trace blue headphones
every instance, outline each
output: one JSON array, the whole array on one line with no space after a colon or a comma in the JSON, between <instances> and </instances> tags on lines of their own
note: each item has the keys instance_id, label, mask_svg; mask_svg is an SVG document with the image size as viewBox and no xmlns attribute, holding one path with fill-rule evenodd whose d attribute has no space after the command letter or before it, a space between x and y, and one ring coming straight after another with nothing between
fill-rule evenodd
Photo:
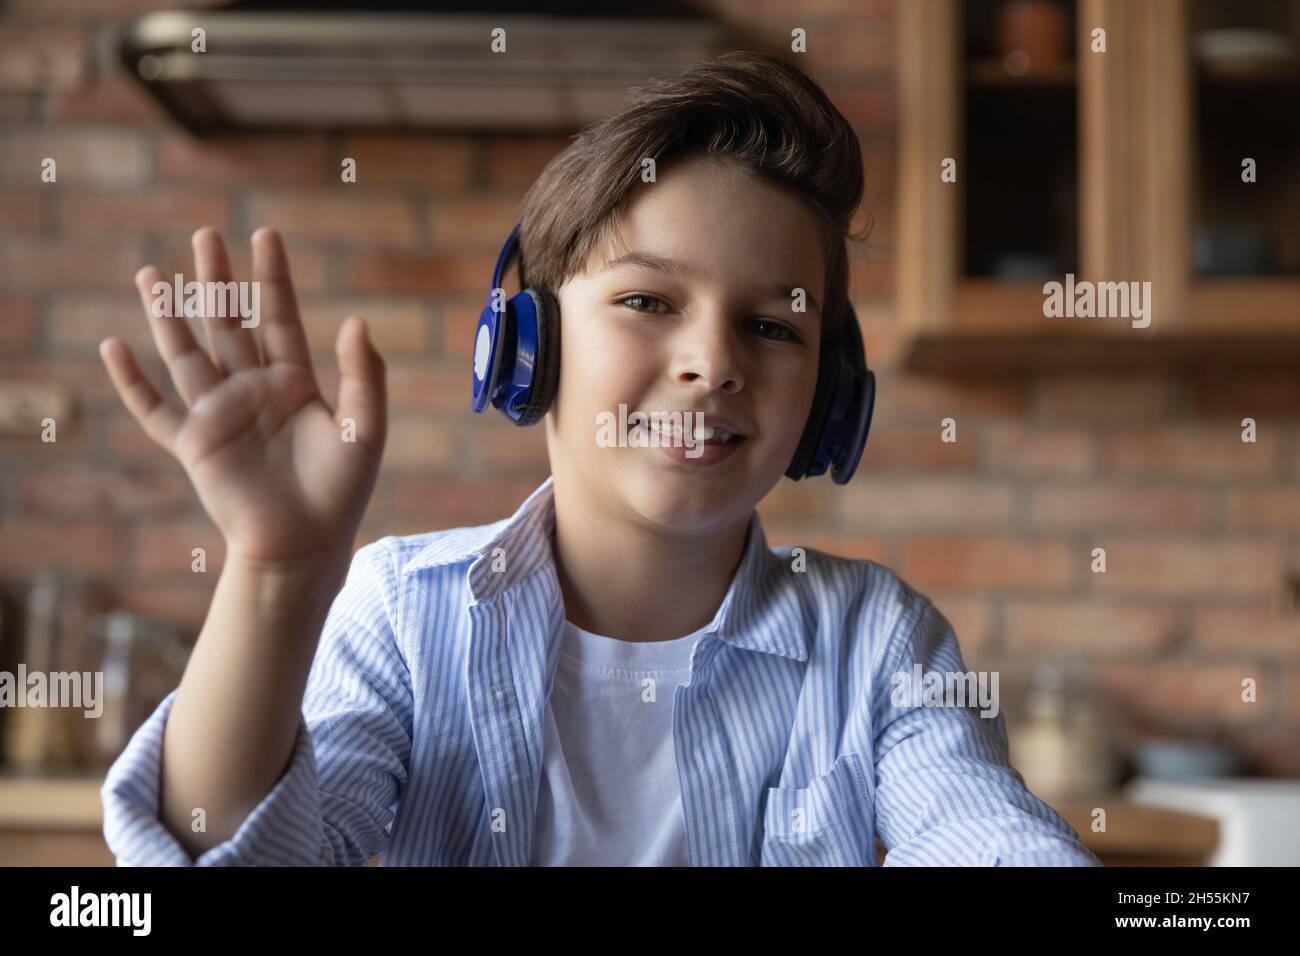
<instances>
[{"instance_id":1,"label":"blue headphones","mask_svg":"<svg viewBox=\"0 0 1300 956\"><path fill-rule=\"evenodd\" d=\"M517 248L521 223L516 224L498 255L485 307L481 311L474 339L472 409L477 414L492 404L518 426L530 426L541 420L550 406L558 384L560 333L558 304L552 294L543 289L526 288L495 308L494 298L511 255ZM814 398L808 420L785 475L795 480L823 474L829 466L834 483L847 484L857 467L869 432L875 397L875 376L866 366L865 352L855 313L849 305L849 320L845 325L847 342L823 343Z\"/></svg>"}]
</instances>

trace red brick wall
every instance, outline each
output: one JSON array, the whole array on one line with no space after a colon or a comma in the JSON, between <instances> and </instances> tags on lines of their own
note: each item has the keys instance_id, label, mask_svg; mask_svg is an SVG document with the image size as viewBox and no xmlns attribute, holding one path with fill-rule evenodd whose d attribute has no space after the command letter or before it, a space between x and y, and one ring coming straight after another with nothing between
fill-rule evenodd
<instances>
[{"instance_id":1,"label":"red brick wall","mask_svg":"<svg viewBox=\"0 0 1300 956\"><path fill-rule=\"evenodd\" d=\"M265 222L283 231L326 393L334 395L333 335L347 313L363 313L389 366L391 426L383 473L358 540L493 520L509 513L548 473L542 432L467 412L469 338L496 250L518 213L523 191L567 137L314 135L193 141L120 75L103 30L123 17L165 4L142 0L18 0L0 25L0 378L61 382L76 393L79 411L52 446L30 438L0 438L0 582L19 590L39 566L84 571L122 606L162 614L197 632L220 565L221 546L178 466L152 445L120 406L95 349L109 333L131 341L155 382L164 381L130 277L141 264L154 261L166 275L192 269L188 237L200 224L220 227L230 241L237 277L247 277L249 233ZM918 378L898 370L902 345L894 322L895 34L892 0L823 0L798 4L729 0L704 4L776 47L799 25L810 35L806 63L861 134L876 229L872 257L854 267L854 296L881 391L872 438L853 485L784 481L760 507L771 543L812 546L884 562L932 597L953 621L970 667L1024 673L1037 662L1073 653L1133 717L1156 729L1223 735L1240 743L1265 771L1300 772L1300 624L1268 612L1285 573L1300 570L1300 386L1294 377L1037 376L978 384ZM1237 423L1247 414L1259 420L1259 443L1241 445ZM358 158L359 183L342 186L337 170L341 156ZM1240 678L1258 676L1260 703L1240 704ZM59 157L58 185L38 182L43 156ZM1108 550L1108 574L1089 573L1088 554L1097 545ZM190 573L190 548L208 547L209 574ZM939 420L959 419L959 443L939 442Z\"/></svg>"}]
</instances>

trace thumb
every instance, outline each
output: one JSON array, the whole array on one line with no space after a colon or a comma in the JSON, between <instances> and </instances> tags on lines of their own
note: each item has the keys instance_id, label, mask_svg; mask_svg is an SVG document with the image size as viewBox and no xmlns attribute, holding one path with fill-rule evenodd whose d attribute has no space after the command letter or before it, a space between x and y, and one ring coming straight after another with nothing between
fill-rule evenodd
<instances>
[{"instance_id":1,"label":"thumb","mask_svg":"<svg viewBox=\"0 0 1300 956\"><path fill-rule=\"evenodd\" d=\"M341 326L335 346L340 372L339 401L336 420L341 424L344 418L355 419L358 440L374 447L381 447L386 433L386 395L384 362L369 340L367 324L358 317L348 317Z\"/></svg>"}]
</instances>

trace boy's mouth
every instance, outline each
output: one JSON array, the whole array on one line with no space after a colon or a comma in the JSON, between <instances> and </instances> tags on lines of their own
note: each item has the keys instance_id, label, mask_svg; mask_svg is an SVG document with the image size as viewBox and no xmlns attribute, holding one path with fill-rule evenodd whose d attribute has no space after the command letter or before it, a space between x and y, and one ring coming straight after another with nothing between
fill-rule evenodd
<instances>
[{"instance_id":1,"label":"boy's mouth","mask_svg":"<svg viewBox=\"0 0 1300 956\"><path fill-rule=\"evenodd\" d=\"M721 445L726 444L740 444L747 436L720 426L714 426L698 421L691 436L693 444ZM685 431L679 423L651 422L651 429L659 434L661 438L667 438L676 444L686 444ZM667 425L667 430L661 427Z\"/></svg>"}]
</instances>

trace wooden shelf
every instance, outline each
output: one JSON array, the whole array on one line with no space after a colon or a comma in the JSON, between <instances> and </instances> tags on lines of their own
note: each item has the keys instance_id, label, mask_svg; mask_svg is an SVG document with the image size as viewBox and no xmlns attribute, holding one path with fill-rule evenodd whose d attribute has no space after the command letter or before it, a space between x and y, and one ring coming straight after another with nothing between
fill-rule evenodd
<instances>
[{"instance_id":1,"label":"wooden shelf","mask_svg":"<svg viewBox=\"0 0 1300 956\"><path fill-rule=\"evenodd\" d=\"M0 829L27 830L78 830L99 831L102 827L102 807L100 792L103 782L102 777L71 776L65 777L0 775Z\"/></svg>"},{"instance_id":2,"label":"wooden shelf","mask_svg":"<svg viewBox=\"0 0 1300 956\"><path fill-rule=\"evenodd\" d=\"M1054 804L1056 812L1078 832L1085 845L1107 865L1204 865L1217 847L1219 840L1219 825L1216 819L1195 814L1136 804L1117 794L1101 794L1095 798L1064 801ZM1093 809L1102 806L1106 811L1106 831L1097 833L1092 831Z\"/></svg>"},{"instance_id":3,"label":"wooden shelf","mask_svg":"<svg viewBox=\"0 0 1300 956\"><path fill-rule=\"evenodd\" d=\"M967 81L970 86L977 88L1026 87L1051 87L1068 88L1074 85L1076 78L1076 71L1071 61L1044 68L1033 69L1022 75L1011 74L1005 69L1000 59L972 61L967 68Z\"/></svg>"},{"instance_id":4,"label":"wooden shelf","mask_svg":"<svg viewBox=\"0 0 1300 956\"><path fill-rule=\"evenodd\" d=\"M1230 367L1234 370L1300 369L1300 276L1212 277L1195 274L1193 249L1196 159L1195 89L1198 82L1277 84L1280 107L1284 86L1297 80L1297 60L1253 65L1241 75L1211 75L1189 55L1194 12L1191 0L1078 0L1075 57L1037 75L1011 76L997 59L963 60L963 5L957 0L919 0L900 5L898 279L899 325L905 339L902 366L911 372L965 376L1015 373L1169 371ZM1141 330L1122 318L1047 318L1042 314L1044 281L1014 282L963 275L964 244L974 242L964 224L966 180L946 181L938 174L945 159L955 158L960 172L977 153L966 141L981 130L968 124L968 94L974 89L1014 93L1052 84L1078 92L1077 255L1068 256L1076 281L1151 282L1150 326ZM1088 25L1108 23L1111 46L1104 57L1090 53Z\"/></svg>"}]
</instances>

